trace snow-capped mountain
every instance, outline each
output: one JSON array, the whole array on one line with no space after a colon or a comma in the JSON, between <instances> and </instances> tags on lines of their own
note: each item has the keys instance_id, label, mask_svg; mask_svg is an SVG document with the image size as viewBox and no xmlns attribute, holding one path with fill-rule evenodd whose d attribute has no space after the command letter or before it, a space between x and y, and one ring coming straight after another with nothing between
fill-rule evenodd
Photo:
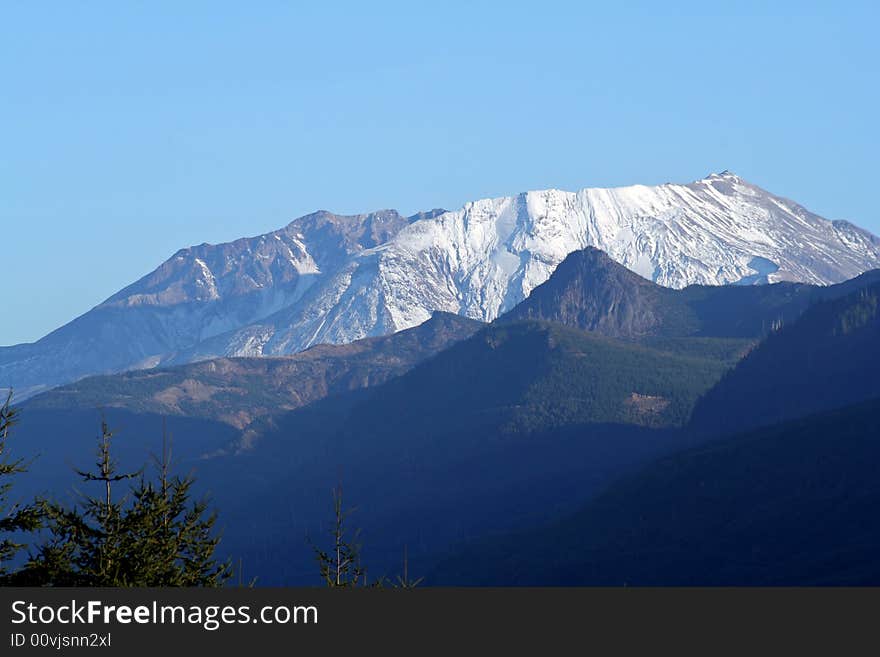
<instances>
[{"instance_id":1,"label":"snow-capped mountain","mask_svg":"<svg viewBox=\"0 0 880 657\"><path fill-rule=\"evenodd\" d=\"M391 210L346 218L321 211L296 220L277 232L224 244L183 249L153 272L82 316L35 343L0 349L0 385L10 384L26 395L88 374L190 361L215 356L291 354L321 342L344 343L368 336L385 334L418 325L437 309L487 321L512 308L547 278L569 253L593 245L636 273L663 286L679 288L692 284L746 284L793 280L824 284L838 282L880 266L880 239L845 221L827 221L791 201L773 195L726 171L692 183L565 192L553 189L473 202L456 211L435 211L407 218Z\"/></svg>"}]
</instances>

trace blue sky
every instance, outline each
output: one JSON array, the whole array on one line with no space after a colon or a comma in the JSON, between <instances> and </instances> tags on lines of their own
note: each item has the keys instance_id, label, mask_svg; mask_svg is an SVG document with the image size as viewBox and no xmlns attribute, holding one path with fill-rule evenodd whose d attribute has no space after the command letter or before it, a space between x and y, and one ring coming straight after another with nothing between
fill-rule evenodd
<instances>
[{"instance_id":1,"label":"blue sky","mask_svg":"<svg viewBox=\"0 0 880 657\"><path fill-rule=\"evenodd\" d=\"M875 33L880 13L871 3L734 2L596 3L418 3L168 2L9 2L0 5L0 216L3 243L4 309L0 345L37 339L149 271L180 247L263 233L317 208L346 213L393 207L407 213L531 189L685 182L727 168L828 218L847 218L880 234L880 212L876 209L880 48Z\"/></svg>"}]
</instances>

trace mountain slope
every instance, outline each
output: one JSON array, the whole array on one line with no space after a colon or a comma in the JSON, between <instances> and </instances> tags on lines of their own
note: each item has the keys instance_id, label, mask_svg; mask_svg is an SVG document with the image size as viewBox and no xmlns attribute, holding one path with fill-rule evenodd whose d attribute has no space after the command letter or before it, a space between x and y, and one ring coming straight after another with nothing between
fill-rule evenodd
<instances>
[{"instance_id":1,"label":"mountain slope","mask_svg":"<svg viewBox=\"0 0 880 657\"><path fill-rule=\"evenodd\" d=\"M364 527L369 563L376 573L395 572L405 543L414 569L430 555L463 538L483 535L486 531L520 529L551 513L570 511L614 476L682 444L682 435L673 428L684 423L695 400L720 377L728 363L718 359L689 357L543 322L522 322L486 327L382 384L345 390L350 373L343 373L336 393L285 413L257 418L244 433L199 416L199 389L192 387L182 410L192 415L169 417L176 455L186 459L181 467L195 468L201 492L210 492L223 517L225 549L242 559L263 584L315 583L311 551L304 537L324 532L331 486L343 481L348 499L359 508L356 525ZM54 399L69 404L61 390L25 402L18 435L29 450L40 453L39 482L45 492L69 485L68 464L89 459L98 413L78 403L61 408L40 402ZM89 379L70 387L82 402L90 389L97 400L109 389L122 397L123 405L106 411L126 450L126 463L158 448L163 423L152 402L144 407L125 406L125 394L151 384L150 375L179 378L202 363L176 370L135 373L103 379L105 386L94 389ZM315 352L363 349L365 342L340 347L320 347L287 359L246 359L245 365L270 369L295 364L264 393L249 386L268 375L234 373L234 382L255 402L299 388L312 375L304 363ZM424 345L414 330L368 341L366 345L410 340L414 349ZM210 412L233 407L235 395L216 395ZM474 323L455 316L439 316L454 322ZM236 449L244 439L250 449ZM364 363L371 372L374 359Z\"/></svg>"},{"instance_id":2,"label":"mountain slope","mask_svg":"<svg viewBox=\"0 0 880 657\"><path fill-rule=\"evenodd\" d=\"M177 367L135 371L122 374L91 377L52 390L30 399L26 405L27 412L46 410L116 408L137 412L215 420L243 429L259 418L292 410L332 395L380 384L404 373L418 363L459 341L468 338L483 326L480 322L438 311L425 324L388 336L364 339L345 345L320 345L290 357L214 359Z\"/></svg>"},{"instance_id":3,"label":"mountain slope","mask_svg":"<svg viewBox=\"0 0 880 657\"><path fill-rule=\"evenodd\" d=\"M830 222L725 172L687 185L636 186L614 189L548 190L468 203L456 212L437 211L405 218L392 211L346 218L320 212L297 220L281 231L217 246L204 245L181 251L152 273L82 316L34 344L0 348L0 381L25 395L87 375L217 356L285 355L322 342L342 343L417 326L438 309L488 322L513 307L545 280L568 254L591 244L606 251L615 261L661 285L678 288L691 284L751 283L792 280L833 284L880 265L880 243L876 237L845 222Z\"/></svg>"},{"instance_id":4,"label":"mountain slope","mask_svg":"<svg viewBox=\"0 0 880 657\"><path fill-rule=\"evenodd\" d=\"M667 457L616 483L575 514L539 530L502 536L469 546L436 569L431 584L506 585L876 585L880 580L877 554L880 549L880 521L876 512L880 499L880 481L876 476L876 464L880 455L880 401L876 400L756 431Z\"/></svg>"},{"instance_id":5,"label":"mountain slope","mask_svg":"<svg viewBox=\"0 0 880 657\"><path fill-rule=\"evenodd\" d=\"M729 365L730 353L714 344L726 339L688 336L653 340L656 348L630 340L619 340L544 321L504 321L485 327L379 386L346 388L351 370L343 372L338 393L283 414L255 419L246 435L233 437L221 427L205 424L191 446L186 435L175 434L192 454L200 444L212 447L214 457L197 461L200 483L213 492L226 524L224 543L267 583L310 583L309 550L303 536L321 532L330 487L342 480L348 497L359 507L357 523L368 529L369 561L381 573L397 566L402 544L408 544L413 565L422 573L455 542L480 539L494 532L521 531L574 511L615 478L654 457L695 442L684 428L695 401L715 384ZM319 347L289 359L246 360L258 368L246 386L251 400L260 400L261 391L252 392L251 382L271 379L268 397L285 393L288 384L305 388L314 371L294 368L275 381L267 373L276 362L302 362L321 352L340 353L378 344L386 344L391 355L404 349L395 342L408 339L414 349L423 343L414 330L342 347ZM80 405L64 410L38 408L40 397L25 405L25 417L50 430L41 435L25 429L29 445L54 452L69 434L92 435L95 412L83 425ZM106 378L124 395L126 378L140 386L158 371ZM156 413L120 417L130 425L160 425ZM192 387L185 412L197 414L200 390ZM219 397L209 411L229 406L228 398ZM468 322L450 314L437 316L453 323ZM734 478L741 485L750 478L738 471ZM369 372L375 362L372 355L363 363ZM228 449L245 441L250 450ZM184 372L196 372L197 365L180 368Z\"/></svg>"},{"instance_id":6,"label":"mountain slope","mask_svg":"<svg viewBox=\"0 0 880 657\"><path fill-rule=\"evenodd\" d=\"M34 343L0 348L0 386L13 386L21 400L48 388L88 375L151 367L171 361L175 352L222 333L262 319L302 298L324 269L333 270L360 251L385 242L405 226L429 214L405 218L391 210L364 215L340 216L321 211L295 220L284 228L268 234L218 245L205 244L181 250L154 271L76 319ZM246 344L233 355L250 355Z\"/></svg>"},{"instance_id":7,"label":"mountain slope","mask_svg":"<svg viewBox=\"0 0 880 657\"><path fill-rule=\"evenodd\" d=\"M258 441L235 457L212 458L200 466L204 481L234 482L234 492L217 499L229 524L249 528L224 538L266 583L312 583L298 566L310 560L304 534L322 531L331 487L342 481L348 498L358 509L356 524L364 528L369 561L375 573L394 572L406 543L414 570L422 572L424 560L456 541L497 530L527 527L559 511L571 510L615 476L648 459L681 446L686 437L674 428L684 423L696 398L717 380L727 363L663 352L548 323L524 322L488 327L384 384L323 400L279 417L264 425Z\"/></svg>"},{"instance_id":8,"label":"mountain slope","mask_svg":"<svg viewBox=\"0 0 880 657\"><path fill-rule=\"evenodd\" d=\"M842 406L880 395L880 282L843 297L822 302L811 307L797 320L768 337L719 382L697 405L692 422L694 428L711 433L728 433L777 422L806 414Z\"/></svg>"},{"instance_id":9,"label":"mountain slope","mask_svg":"<svg viewBox=\"0 0 880 657\"><path fill-rule=\"evenodd\" d=\"M685 423L696 398L716 382L727 365L721 361L656 350L544 322L527 321L487 327L376 390L353 418L352 425L357 431L384 426L391 415L399 426L417 426L422 434L480 425L506 431L525 431L592 422L638 424L648 426L675 426Z\"/></svg>"}]
</instances>

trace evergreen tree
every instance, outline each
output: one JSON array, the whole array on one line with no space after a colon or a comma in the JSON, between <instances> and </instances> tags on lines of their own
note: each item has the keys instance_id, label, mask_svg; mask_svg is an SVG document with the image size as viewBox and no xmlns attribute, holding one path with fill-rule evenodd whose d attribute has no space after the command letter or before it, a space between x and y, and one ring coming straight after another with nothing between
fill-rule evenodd
<instances>
[{"instance_id":1,"label":"evergreen tree","mask_svg":"<svg viewBox=\"0 0 880 657\"><path fill-rule=\"evenodd\" d=\"M332 540L330 548L326 550L313 546L322 579L328 587L348 587L363 586L367 584L366 574L361 562L361 546L359 542L360 530L349 531L346 525L346 520L354 509L344 510L343 505L342 488L340 484L333 490L334 518L333 526L330 532Z\"/></svg>"},{"instance_id":2,"label":"evergreen tree","mask_svg":"<svg viewBox=\"0 0 880 657\"><path fill-rule=\"evenodd\" d=\"M403 567L403 574L397 576L396 582L393 585L394 588L403 588L408 589L417 587L422 582L424 578L410 579L408 561L408 553L407 546L404 546Z\"/></svg>"},{"instance_id":3,"label":"evergreen tree","mask_svg":"<svg viewBox=\"0 0 880 657\"><path fill-rule=\"evenodd\" d=\"M21 577L23 583L34 584L96 586L220 586L231 574L230 564L218 562L214 554L220 539L213 534L217 514L209 513L206 501L190 502L193 477L170 476L170 452L164 439L162 457L156 460L158 475L157 482L147 480L143 472L119 473L111 452L112 433L103 419L97 459L94 472L77 471L84 482L101 484L103 490L100 496L84 496L81 508L67 509L57 504L46 505L51 537L30 560ZM127 495L118 500L113 499L114 484L129 479L138 480Z\"/></svg>"},{"instance_id":4,"label":"evergreen tree","mask_svg":"<svg viewBox=\"0 0 880 657\"><path fill-rule=\"evenodd\" d=\"M166 586L221 586L231 575L231 565L227 562L220 563L213 556L221 538L214 535L217 514L209 511L207 501L201 500L190 503L191 489L195 482L191 476L183 477L170 474L171 464L170 443L163 428L163 446L161 458L154 458L158 476L155 484L142 477L133 492L134 503L130 512L131 519L132 554L139 554L136 563L142 564L140 578L160 582Z\"/></svg>"},{"instance_id":5,"label":"evergreen tree","mask_svg":"<svg viewBox=\"0 0 880 657\"><path fill-rule=\"evenodd\" d=\"M0 407L0 583L10 575L8 564L13 557L24 545L15 540L14 533L34 531L39 528L41 521L41 513L38 505L31 504L25 505L9 501L12 484L11 479L16 475L26 472L26 465L22 459L12 460L8 454L9 450L8 441L11 429L18 420L18 409L12 406L12 391L10 390L5 401Z\"/></svg>"},{"instance_id":6,"label":"evergreen tree","mask_svg":"<svg viewBox=\"0 0 880 657\"><path fill-rule=\"evenodd\" d=\"M345 510L343 505L342 486L333 489L334 522L330 532L332 541L329 549L325 550L312 545L319 567L320 574L327 587L355 587L360 586L376 588L382 588L389 584L394 588L416 588L424 578L411 579L409 575L407 549L404 545L403 574L397 576L395 580L389 580L384 575L370 582L361 560L360 529L349 530L345 521L356 509Z\"/></svg>"}]
</instances>

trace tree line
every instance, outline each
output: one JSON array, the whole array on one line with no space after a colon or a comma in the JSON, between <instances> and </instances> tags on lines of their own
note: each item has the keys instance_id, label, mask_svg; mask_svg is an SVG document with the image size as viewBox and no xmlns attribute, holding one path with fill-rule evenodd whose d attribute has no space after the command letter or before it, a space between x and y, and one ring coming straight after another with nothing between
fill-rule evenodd
<instances>
[{"instance_id":1,"label":"tree line","mask_svg":"<svg viewBox=\"0 0 880 657\"><path fill-rule=\"evenodd\" d=\"M98 491L94 494L80 494L78 503L71 506L43 497L24 503L13 502L11 494L15 477L26 474L29 464L10 455L9 440L20 417L10 392L0 407L0 585L29 586L143 587L178 586L220 587L229 583L235 573L230 560L216 556L221 538L216 528L218 516L206 499L193 499L194 476L174 474L170 440L163 427L161 454L136 471L121 471L112 451L114 433L102 416L95 461L90 469L75 472L80 481ZM328 587L387 586L410 588L422 581L409 578L407 560L404 552L403 574L392 581L383 577L370 581L361 560L359 532L348 529L349 510L344 509L341 485L333 490L333 520L328 546L312 545L321 579ZM28 549L24 539L31 535L39 542ZM26 559L14 558L27 548Z\"/></svg>"}]
</instances>

